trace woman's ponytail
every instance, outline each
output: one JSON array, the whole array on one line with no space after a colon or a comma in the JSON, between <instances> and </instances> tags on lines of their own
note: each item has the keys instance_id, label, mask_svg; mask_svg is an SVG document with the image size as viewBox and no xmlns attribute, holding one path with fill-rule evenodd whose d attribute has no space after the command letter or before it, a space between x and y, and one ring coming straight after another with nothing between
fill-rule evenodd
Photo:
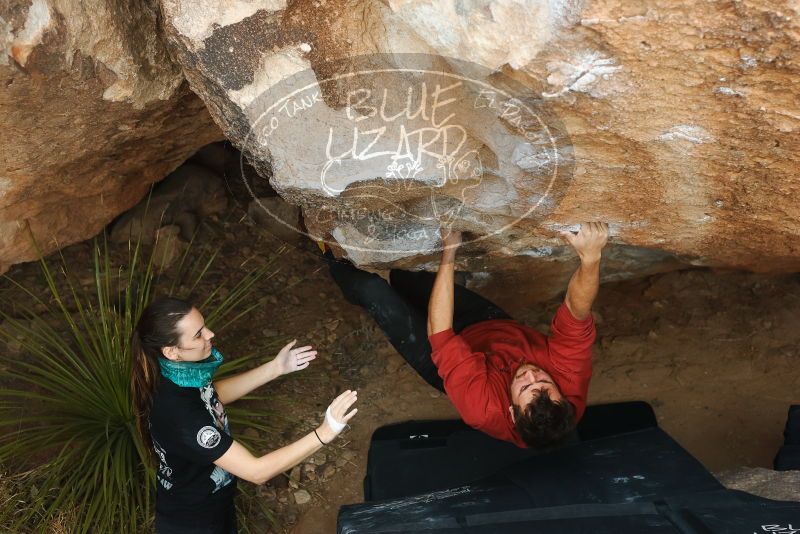
<instances>
[{"instance_id":1,"label":"woman's ponytail","mask_svg":"<svg viewBox=\"0 0 800 534\"><path fill-rule=\"evenodd\" d=\"M145 460L150 467L155 467L156 462L149 427L149 417L152 404L152 398L157 389L159 372L158 362L147 356L143 349L140 335L138 330L134 330L131 340L132 371L131 391L136 427L146 452Z\"/></svg>"},{"instance_id":2,"label":"woman's ponytail","mask_svg":"<svg viewBox=\"0 0 800 534\"><path fill-rule=\"evenodd\" d=\"M183 300L169 297L155 299L143 312L132 334L130 342L132 371L131 395L137 431L146 450L145 462L154 469L157 465L150 430L149 419L154 395L157 389L160 378L160 366L158 362L163 347L178 345L179 334L176 324L192 310L192 305Z\"/></svg>"}]
</instances>

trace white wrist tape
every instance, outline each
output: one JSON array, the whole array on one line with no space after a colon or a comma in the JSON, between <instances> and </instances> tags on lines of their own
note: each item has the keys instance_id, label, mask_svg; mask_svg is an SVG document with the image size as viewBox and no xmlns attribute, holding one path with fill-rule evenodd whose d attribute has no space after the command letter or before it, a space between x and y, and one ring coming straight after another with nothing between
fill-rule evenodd
<instances>
[{"instance_id":1,"label":"white wrist tape","mask_svg":"<svg viewBox=\"0 0 800 534\"><path fill-rule=\"evenodd\" d=\"M335 419L331 413L329 406L327 410L326 409L325 419L328 424L333 431L338 434L340 432L345 428L346 424L335 420Z\"/></svg>"}]
</instances>

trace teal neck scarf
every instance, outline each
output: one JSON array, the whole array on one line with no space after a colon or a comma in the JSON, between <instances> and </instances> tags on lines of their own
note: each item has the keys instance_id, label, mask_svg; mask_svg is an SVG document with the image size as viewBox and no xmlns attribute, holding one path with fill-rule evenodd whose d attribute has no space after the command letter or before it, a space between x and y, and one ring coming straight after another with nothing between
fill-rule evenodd
<instances>
[{"instance_id":1,"label":"teal neck scarf","mask_svg":"<svg viewBox=\"0 0 800 534\"><path fill-rule=\"evenodd\" d=\"M203 387L209 384L216 370L223 363L223 355L213 346L211 350L211 355L207 358L198 362L176 362L163 357L158 357L162 375L177 385L183 387Z\"/></svg>"}]
</instances>

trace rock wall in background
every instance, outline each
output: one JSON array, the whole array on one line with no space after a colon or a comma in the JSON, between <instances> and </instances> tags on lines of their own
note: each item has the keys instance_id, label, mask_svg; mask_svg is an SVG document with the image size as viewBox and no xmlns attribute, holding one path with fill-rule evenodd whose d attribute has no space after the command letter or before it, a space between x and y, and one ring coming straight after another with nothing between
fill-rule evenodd
<instances>
[{"instance_id":1,"label":"rock wall in background","mask_svg":"<svg viewBox=\"0 0 800 534\"><path fill-rule=\"evenodd\" d=\"M576 261L557 233L586 220L608 220L613 234L604 275L606 281L694 265L776 272L800 271L797 162L800 101L798 94L799 7L789 0L746 0L703 4L655 0L482 0L469 3L433 0L226 0L167 0L131 4L119 1L13 0L0 13L4 161L0 185L0 268L34 257L22 227L29 224L49 250L89 236L141 198L148 185L169 173L195 149L220 136L204 110L285 200L301 207L310 235L337 240L340 252L363 266L429 268L436 261L440 220L468 233L460 266L475 273L472 280L502 302L524 302L553 295L564 287ZM467 81L440 112L454 110L457 124L435 124L429 113L389 121L377 105L383 88L396 105L408 86L427 81L429 112L435 84L457 76ZM397 147L398 124L409 131L440 136L421 167ZM381 119L388 133L368 148L384 156L364 158L365 148L347 154L348 131L373 132ZM292 108L274 109L293 90L318 83L318 95L297 93ZM263 119L270 113L293 117L270 135ZM499 89L503 97L477 106L480 87ZM396 74L410 63L446 76ZM380 71L357 80L343 75L368 66ZM325 152L327 135L334 130L335 157ZM511 103L529 111L522 121L508 110ZM365 87L371 97L355 103L351 97ZM448 126L458 126L446 142L442 136ZM184 77L202 101L186 91ZM407 102L418 106L421 96L415 93Z\"/></svg>"},{"instance_id":2,"label":"rock wall in background","mask_svg":"<svg viewBox=\"0 0 800 534\"><path fill-rule=\"evenodd\" d=\"M84 3L65 0L9 0L0 9L0 111L0 128L2 132L2 169L0 173L0 273L11 265L37 258L27 230L31 230L45 253L93 236L113 218L139 201L153 182L160 180L200 147L222 137L199 98L189 90L179 67L170 60L157 23L158 8L147 2L128 2L121 0L92 0Z\"/></svg>"},{"instance_id":3,"label":"rock wall in background","mask_svg":"<svg viewBox=\"0 0 800 534\"><path fill-rule=\"evenodd\" d=\"M538 108L560 125L559 153L572 163L550 205L526 215L538 192L520 176L538 164L536 152L495 113L496 128L486 128L484 120L465 120L467 145L479 153L481 181L456 211L441 210L454 226L482 239L466 246L461 256L462 268L489 273L478 277L493 295L513 292L513 299L542 298L562 289L576 261L556 233L585 220L608 220L613 234L606 280L695 265L777 272L800 270L798 188L800 103L800 7L787 0L750 0L706 3L700 10L694 2L597 0L485 0L465 5L454 1L260 1L160 0L166 35L194 91L203 98L217 123L286 200L302 206L311 234L334 237L353 260L364 266L428 267L435 258L436 236L411 244L398 242L397 222L375 221L371 214L382 205L391 176L384 159L354 161L353 153L337 161L336 187L321 187L320 172L326 161L317 139L370 113L347 105L348 83L323 83L314 114L262 142L252 132L263 128L265 110L288 90L347 70L331 61L365 54L410 53L453 57L487 67L484 81L503 75L531 91ZM415 216L399 234L435 226L435 202L460 199L447 183L403 180L391 200ZM374 232L368 235L392 250L363 250L367 218ZM395 86L392 76L374 75L373 90ZM457 112L470 119L472 101L460 95ZM259 97L293 76L295 83L259 102ZM363 185L384 186L384 194L365 195ZM397 67L403 60L384 56L380 66ZM512 229L492 235L494 228L515 220ZM460 73L459 67L441 62L436 65ZM547 288L525 282L540 280Z\"/></svg>"}]
</instances>

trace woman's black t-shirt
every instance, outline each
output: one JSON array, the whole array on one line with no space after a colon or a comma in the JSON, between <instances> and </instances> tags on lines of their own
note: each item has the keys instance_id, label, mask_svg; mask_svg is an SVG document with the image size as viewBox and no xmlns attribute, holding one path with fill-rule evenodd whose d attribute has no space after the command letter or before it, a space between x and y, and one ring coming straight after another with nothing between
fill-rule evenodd
<instances>
[{"instance_id":1,"label":"woman's black t-shirt","mask_svg":"<svg viewBox=\"0 0 800 534\"><path fill-rule=\"evenodd\" d=\"M227 451L233 442L229 429L227 416L212 383L203 387L181 387L161 375L157 391L154 395L150 418L150 428L154 448L158 459L156 513L177 522L199 526L223 520L230 515L236 488L236 477L212 463Z\"/></svg>"}]
</instances>

